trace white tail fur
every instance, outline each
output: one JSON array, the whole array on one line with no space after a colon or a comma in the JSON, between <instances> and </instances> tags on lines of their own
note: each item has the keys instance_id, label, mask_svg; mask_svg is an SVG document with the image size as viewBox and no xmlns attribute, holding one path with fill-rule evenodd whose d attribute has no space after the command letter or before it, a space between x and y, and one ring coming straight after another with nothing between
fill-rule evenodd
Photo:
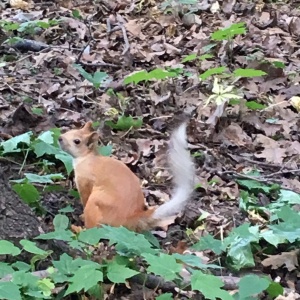
<instances>
[{"instance_id":1,"label":"white tail fur","mask_svg":"<svg viewBox=\"0 0 300 300\"><path fill-rule=\"evenodd\" d=\"M165 203L156 209L152 217L156 219L160 219L174 215L182 210L194 189L194 182L195 168L189 151L188 150L188 145L186 131L187 123L182 123L172 134L170 139L169 150L169 163L175 187L175 189L170 201Z\"/></svg>"}]
</instances>

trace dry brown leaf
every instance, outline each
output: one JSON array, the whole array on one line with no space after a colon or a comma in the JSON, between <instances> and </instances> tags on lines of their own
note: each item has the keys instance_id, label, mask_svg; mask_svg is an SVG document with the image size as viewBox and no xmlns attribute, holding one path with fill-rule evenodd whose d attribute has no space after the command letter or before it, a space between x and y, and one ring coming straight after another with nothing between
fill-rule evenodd
<instances>
[{"instance_id":1,"label":"dry brown leaf","mask_svg":"<svg viewBox=\"0 0 300 300\"><path fill-rule=\"evenodd\" d=\"M22 0L10 0L10 4L12 8L20 9L24 10L28 10L30 6L29 3Z\"/></svg>"},{"instance_id":2,"label":"dry brown leaf","mask_svg":"<svg viewBox=\"0 0 300 300\"><path fill-rule=\"evenodd\" d=\"M282 252L281 254L275 255L271 255L267 258L262 261L262 265L266 267L271 266L272 269L277 269L285 265L285 266L290 272L298 268L298 255L300 251L298 249L293 251L287 252Z\"/></svg>"}]
</instances>

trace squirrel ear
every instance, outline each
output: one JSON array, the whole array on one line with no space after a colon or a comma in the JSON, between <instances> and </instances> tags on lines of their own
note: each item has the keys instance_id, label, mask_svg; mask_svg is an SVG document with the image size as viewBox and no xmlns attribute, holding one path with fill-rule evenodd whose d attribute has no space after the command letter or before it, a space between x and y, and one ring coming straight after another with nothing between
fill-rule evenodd
<instances>
[{"instance_id":1,"label":"squirrel ear","mask_svg":"<svg viewBox=\"0 0 300 300\"><path fill-rule=\"evenodd\" d=\"M92 121L88 121L82 128L83 130L91 132L92 131L93 131L92 125Z\"/></svg>"},{"instance_id":2,"label":"squirrel ear","mask_svg":"<svg viewBox=\"0 0 300 300\"><path fill-rule=\"evenodd\" d=\"M95 145L96 141L97 142L99 138L99 136L97 132L92 132L87 138L87 142L86 144L89 149L92 149Z\"/></svg>"}]
</instances>

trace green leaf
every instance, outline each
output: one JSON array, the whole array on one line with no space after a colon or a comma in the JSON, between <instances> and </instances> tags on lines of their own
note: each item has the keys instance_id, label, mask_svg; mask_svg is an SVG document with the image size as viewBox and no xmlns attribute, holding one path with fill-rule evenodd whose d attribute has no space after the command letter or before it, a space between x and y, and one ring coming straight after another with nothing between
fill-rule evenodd
<instances>
[{"instance_id":1,"label":"green leaf","mask_svg":"<svg viewBox=\"0 0 300 300\"><path fill-rule=\"evenodd\" d=\"M135 275L139 274L140 273L127 267L123 265L121 265L115 260L112 261L108 263L107 276L110 281L114 283L125 283L126 281L126 279L130 278Z\"/></svg>"},{"instance_id":2,"label":"green leaf","mask_svg":"<svg viewBox=\"0 0 300 300\"><path fill-rule=\"evenodd\" d=\"M283 295L284 291L283 287L278 283L276 282L271 282L268 288L267 289L268 294L273 298L275 298L279 296L279 295Z\"/></svg>"},{"instance_id":3,"label":"green leaf","mask_svg":"<svg viewBox=\"0 0 300 300\"><path fill-rule=\"evenodd\" d=\"M42 116L44 111L43 110L43 109L38 107L35 107L31 108L32 113L38 115L38 116Z\"/></svg>"},{"instance_id":4,"label":"green leaf","mask_svg":"<svg viewBox=\"0 0 300 300\"><path fill-rule=\"evenodd\" d=\"M144 81L148 80L148 72L146 70L142 70L129 75L125 77L124 82L124 84L128 84L132 83L136 84L142 81Z\"/></svg>"},{"instance_id":5,"label":"green leaf","mask_svg":"<svg viewBox=\"0 0 300 300\"><path fill-rule=\"evenodd\" d=\"M12 267L12 266L7 263L1 262L0 263L0 279L8 275L10 275L14 273L15 271ZM0 245L0 251L2 250L1 247L1 242ZM1 251L0 254L1 256Z\"/></svg>"},{"instance_id":6,"label":"green leaf","mask_svg":"<svg viewBox=\"0 0 300 300\"><path fill-rule=\"evenodd\" d=\"M167 254L162 253L161 252L159 256L153 255L149 253L143 253L142 255L150 265L147 269L148 272L152 272L156 275L162 276L165 280L173 280L177 278L178 278L178 274L181 270L182 269L182 265L176 262L176 258L172 256Z\"/></svg>"},{"instance_id":7,"label":"green leaf","mask_svg":"<svg viewBox=\"0 0 300 300\"><path fill-rule=\"evenodd\" d=\"M100 147L98 152L103 156L110 156L112 152L112 147L113 149L112 145L108 145Z\"/></svg>"},{"instance_id":8,"label":"green leaf","mask_svg":"<svg viewBox=\"0 0 300 300\"><path fill-rule=\"evenodd\" d=\"M47 297L51 296L52 292L52 291L55 287L54 283L48 278L43 278L38 281L38 288L42 291L43 295Z\"/></svg>"},{"instance_id":9,"label":"green leaf","mask_svg":"<svg viewBox=\"0 0 300 300\"><path fill-rule=\"evenodd\" d=\"M117 130L121 130L126 131L130 129L131 128L139 128L142 126L143 122L142 118L135 118L135 119L131 116L126 117L125 115L119 117L117 123L116 123L112 121L106 121L106 124L112 128Z\"/></svg>"},{"instance_id":10,"label":"green leaf","mask_svg":"<svg viewBox=\"0 0 300 300\"><path fill-rule=\"evenodd\" d=\"M71 283L68 288L64 296L68 295L74 292L79 292L82 290L86 291L95 286L98 282L102 282L103 280L103 275L102 271L98 270L96 270L94 265L89 266L89 265L82 267L76 271L75 270L74 276L69 279Z\"/></svg>"},{"instance_id":11,"label":"green leaf","mask_svg":"<svg viewBox=\"0 0 300 300\"><path fill-rule=\"evenodd\" d=\"M59 230L57 231L51 232L39 235L40 236L35 237L35 239L49 240L53 239L66 241L67 242L71 242L73 239L74 234L69 230Z\"/></svg>"},{"instance_id":12,"label":"green leaf","mask_svg":"<svg viewBox=\"0 0 300 300\"><path fill-rule=\"evenodd\" d=\"M229 27L216 31L213 33L212 33L211 37L213 40L217 40L219 41L227 39L229 40L233 38L235 35L244 34L246 31L244 22L239 22L241 23L237 23L233 24Z\"/></svg>"},{"instance_id":13,"label":"green leaf","mask_svg":"<svg viewBox=\"0 0 300 300\"><path fill-rule=\"evenodd\" d=\"M24 173L25 177L27 178L30 183L39 183L43 184L50 183L54 183L52 179L56 180L57 179L64 179L64 176L60 173L55 174L39 175L32 173Z\"/></svg>"},{"instance_id":14,"label":"green leaf","mask_svg":"<svg viewBox=\"0 0 300 300\"><path fill-rule=\"evenodd\" d=\"M200 241L193 245L192 248L199 251L208 250L208 249L212 250L215 254L220 255L222 252L222 242L219 240L214 238L212 235L208 234L207 234L200 239Z\"/></svg>"},{"instance_id":15,"label":"green leaf","mask_svg":"<svg viewBox=\"0 0 300 300\"><path fill-rule=\"evenodd\" d=\"M12 267L13 267L19 270L20 271L29 271L31 267L30 265L24 262L18 261L14 263L13 262ZM0 269L1 271L1 266Z\"/></svg>"},{"instance_id":16,"label":"green leaf","mask_svg":"<svg viewBox=\"0 0 300 300\"><path fill-rule=\"evenodd\" d=\"M144 235L136 233L127 229L124 227L113 227L106 225L102 225L101 228L98 228L99 234L103 239L108 239L110 245L116 244L115 248L119 253L123 253L125 254L130 253L140 255L143 253L157 253L157 250L152 248L152 244L146 239Z\"/></svg>"},{"instance_id":17,"label":"green leaf","mask_svg":"<svg viewBox=\"0 0 300 300\"><path fill-rule=\"evenodd\" d=\"M60 151L58 148L43 141L39 141L41 142L37 142L33 143L34 152L38 158L46 154L49 155L55 155L60 153Z\"/></svg>"},{"instance_id":18,"label":"green leaf","mask_svg":"<svg viewBox=\"0 0 300 300\"><path fill-rule=\"evenodd\" d=\"M76 10L72 10L72 15L73 17L78 19L82 19L82 17L79 11L80 10L74 9Z\"/></svg>"},{"instance_id":19,"label":"green leaf","mask_svg":"<svg viewBox=\"0 0 300 300\"><path fill-rule=\"evenodd\" d=\"M11 282L0 282L0 299L13 300L22 300L20 291L18 286L15 284Z\"/></svg>"},{"instance_id":20,"label":"green leaf","mask_svg":"<svg viewBox=\"0 0 300 300\"><path fill-rule=\"evenodd\" d=\"M37 139L38 139L46 143L46 144L50 144L52 145L54 141L53 134L53 132L51 131L47 131L45 132L44 132L37 137Z\"/></svg>"},{"instance_id":21,"label":"green leaf","mask_svg":"<svg viewBox=\"0 0 300 300\"><path fill-rule=\"evenodd\" d=\"M55 158L61 161L64 165L67 171L67 174L70 175L71 171L72 173L73 167L73 160L72 156L67 153L65 153L61 152L61 153L55 155Z\"/></svg>"},{"instance_id":22,"label":"green leaf","mask_svg":"<svg viewBox=\"0 0 300 300\"><path fill-rule=\"evenodd\" d=\"M300 204L300 195L298 193L288 190L282 189L280 190L279 199L278 197L277 202L282 202L286 204L292 205L296 204Z\"/></svg>"},{"instance_id":23,"label":"green leaf","mask_svg":"<svg viewBox=\"0 0 300 300\"><path fill-rule=\"evenodd\" d=\"M59 209L59 213L69 213L74 212L74 208L69 205L63 208Z\"/></svg>"},{"instance_id":24,"label":"green leaf","mask_svg":"<svg viewBox=\"0 0 300 300\"><path fill-rule=\"evenodd\" d=\"M179 260L188 265L192 267L194 267L204 269L212 268L215 269L223 269L223 268L217 265L213 264L208 264L202 263L201 259L198 256L190 254L184 254L184 255L177 253L171 255L176 259Z\"/></svg>"},{"instance_id":25,"label":"green leaf","mask_svg":"<svg viewBox=\"0 0 300 300\"><path fill-rule=\"evenodd\" d=\"M74 264L73 258L65 253L60 256L60 260L58 261L53 261L53 265L59 272L60 273L64 274L69 275L73 274L78 268L78 266Z\"/></svg>"},{"instance_id":26,"label":"green leaf","mask_svg":"<svg viewBox=\"0 0 300 300\"><path fill-rule=\"evenodd\" d=\"M243 69L239 68L241 69L237 69L233 71L234 76L243 77L256 77L265 75L268 74L263 71L254 69Z\"/></svg>"},{"instance_id":27,"label":"green leaf","mask_svg":"<svg viewBox=\"0 0 300 300\"><path fill-rule=\"evenodd\" d=\"M34 254L43 255L47 254L47 251L45 251L37 247L35 243L28 240L24 240L24 239L20 241L20 243L23 247L24 250L30 253Z\"/></svg>"},{"instance_id":28,"label":"green leaf","mask_svg":"<svg viewBox=\"0 0 300 300\"><path fill-rule=\"evenodd\" d=\"M199 76L199 78L201 78L203 80L207 79L210 76L217 74L221 74L227 69L224 67L219 67L217 68L212 68L206 71Z\"/></svg>"},{"instance_id":29,"label":"green leaf","mask_svg":"<svg viewBox=\"0 0 300 300\"><path fill-rule=\"evenodd\" d=\"M249 109L256 110L261 110L266 108L268 106L255 102L257 101L249 101L245 104Z\"/></svg>"},{"instance_id":30,"label":"green leaf","mask_svg":"<svg viewBox=\"0 0 300 300\"><path fill-rule=\"evenodd\" d=\"M251 191L261 191L265 193L270 193L274 188L273 186L269 186L260 182L256 180L246 179L237 179L236 182L243 187L244 187Z\"/></svg>"},{"instance_id":31,"label":"green leaf","mask_svg":"<svg viewBox=\"0 0 300 300\"><path fill-rule=\"evenodd\" d=\"M102 237L103 239L102 231L95 227L96 228L85 229L87 230L81 231L79 232L78 236L78 240L84 243L91 245L96 245L99 241Z\"/></svg>"},{"instance_id":32,"label":"green leaf","mask_svg":"<svg viewBox=\"0 0 300 300\"><path fill-rule=\"evenodd\" d=\"M95 87L97 88L101 87L100 86L103 82L108 76L107 73L103 72L101 72L97 71L96 73L95 71L93 78L93 82L92 82Z\"/></svg>"},{"instance_id":33,"label":"green leaf","mask_svg":"<svg viewBox=\"0 0 300 300\"><path fill-rule=\"evenodd\" d=\"M275 67L279 68L283 68L281 69L285 68L285 63L280 61L273 61L272 63Z\"/></svg>"},{"instance_id":34,"label":"green leaf","mask_svg":"<svg viewBox=\"0 0 300 300\"><path fill-rule=\"evenodd\" d=\"M173 300L174 298L173 299L173 294L171 293L164 293L166 294L162 294L155 298L157 300Z\"/></svg>"},{"instance_id":35,"label":"green leaf","mask_svg":"<svg viewBox=\"0 0 300 300\"><path fill-rule=\"evenodd\" d=\"M20 149L18 149L18 144L21 143L28 145L30 144L30 138L32 134L32 132L29 132L22 134L12 138L6 141L0 143L2 144L0 144L3 148L3 154L13 152L20 152Z\"/></svg>"},{"instance_id":36,"label":"green leaf","mask_svg":"<svg viewBox=\"0 0 300 300\"><path fill-rule=\"evenodd\" d=\"M38 191L32 184L28 183L19 183L12 185L12 188L25 203L31 205L29 204L36 203L39 199L40 195Z\"/></svg>"},{"instance_id":37,"label":"green leaf","mask_svg":"<svg viewBox=\"0 0 300 300\"><path fill-rule=\"evenodd\" d=\"M18 285L23 287L30 286L35 286L38 281L38 277L31 274L26 271L22 270L23 271L17 271L13 273L12 278L12 282Z\"/></svg>"},{"instance_id":38,"label":"green leaf","mask_svg":"<svg viewBox=\"0 0 300 300\"><path fill-rule=\"evenodd\" d=\"M216 276L203 273L200 271L194 271L191 277L191 282L192 290L196 290L201 292L204 296L207 299L211 299L216 300L214 299L219 298L223 300L233 300L234 298L226 291L221 289L222 286L224 286L224 283L217 277Z\"/></svg>"},{"instance_id":39,"label":"green leaf","mask_svg":"<svg viewBox=\"0 0 300 300\"><path fill-rule=\"evenodd\" d=\"M15 256L20 254L21 252L21 250L12 243L8 241L4 240L0 240L0 255L10 255Z\"/></svg>"},{"instance_id":40,"label":"green leaf","mask_svg":"<svg viewBox=\"0 0 300 300\"><path fill-rule=\"evenodd\" d=\"M155 79L156 80L165 79L169 77L173 77L177 75L176 72L172 72L168 71L158 68L155 69L149 72L148 76L149 80Z\"/></svg>"},{"instance_id":41,"label":"green leaf","mask_svg":"<svg viewBox=\"0 0 300 300\"><path fill-rule=\"evenodd\" d=\"M177 75L176 72L171 72L158 68L156 68L148 73L146 70L142 70L137 72L135 72L125 77L124 82L124 84L128 84L132 83L137 84L142 81L156 80L163 79L170 77L174 77Z\"/></svg>"},{"instance_id":42,"label":"green leaf","mask_svg":"<svg viewBox=\"0 0 300 300\"><path fill-rule=\"evenodd\" d=\"M241 298L245 298L251 296L253 296L260 293L268 288L270 284L270 281L264 278L262 278L256 275L247 275L243 277L242 277L238 283L239 289L239 294Z\"/></svg>"},{"instance_id":43,"label":"green leaf","mask_svg":"<svg viewBox=\"0 0 300 300\"><path fill-rule=\"evenodd\" d=\"M53 226L54 224L55 231L66 230L68 228L69 224L69 220L67 216L61 214L57 214L54 219L53 222Z\"/></svg>"},{"instance_id":44,"label":"green leaf","mask_svg":"<svg viewBox=\"0 0 300 300\"><path fill-rule=\"evenodd\" d=\"M188 55L184 57L181 61L181 63L189 62L194 60L198 57L197 54L198 53L195 53Z\"/></svg>"}]
</instances>

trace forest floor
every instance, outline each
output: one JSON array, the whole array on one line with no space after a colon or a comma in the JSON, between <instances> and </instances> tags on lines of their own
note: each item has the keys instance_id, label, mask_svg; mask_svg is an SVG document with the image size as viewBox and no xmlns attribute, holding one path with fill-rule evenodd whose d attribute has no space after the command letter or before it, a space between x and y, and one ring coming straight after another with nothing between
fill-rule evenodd
<instances>
[{"instance_id":1,"label":"forest floor","mask_svg":"<svg viewBox=\"0 0 300 300\"><path fill-rule=\"evenodd\" d=\"M242 223L261 224L261 217L241 204L243 186L253 185L253 173L260 174L254 181L261 187L276 183L285 189L300 194L299 169L300 143L299 139L300 79L300 3L295 1L266 3L261 1L191 1L188 5L182 0L156 1L152 0L130 1L68 1L17 2L16 7L7 3L0 4L0 77L0 130L3 141L31 130L36 134L57 127L63 130L80 126L89 120L98 122L102 145L112 145L112 155L125 163L140 177L147 202L152 206L168 199L172 189L166 162L167 142L171 132L184 116L189 116L188 140L197 168L197 185L196 190L183 215L176 219L167 220L165 226L155 232L164 248L174 252L188 251L190 240L200 238L208 233L220 239ZM78 207L72 217L73 224L80 224L79 216L81 209L79 202L63 191L53 192L44 195L43 204L47 211L44 221L51 227L51 219L63 206L63 200ZM283 278L286 274L285 268L264 268L258 259L256 267L262 272ZM272 203L272 196L259 193L257 198L261 206ZM143 74L131 76L133 72L145 70L149 72L158 68L149 80L143 80ZM297 273L284 279L297 290ZM35 169L30 164L24 166L22 172ZM16 37L26 38L10 46ZM161 69L170 71L170 76L164 76ZM82 66L86 73L75 67L74 63ZM211 253L205 253L207 260L212 258ZM102 81L98 89L93 82ZM263 71L256 77L255 70ZM92 79L86 74L96 74ZM124 83L126 77L132 80Z\"/></svg>"}]
</instances>

